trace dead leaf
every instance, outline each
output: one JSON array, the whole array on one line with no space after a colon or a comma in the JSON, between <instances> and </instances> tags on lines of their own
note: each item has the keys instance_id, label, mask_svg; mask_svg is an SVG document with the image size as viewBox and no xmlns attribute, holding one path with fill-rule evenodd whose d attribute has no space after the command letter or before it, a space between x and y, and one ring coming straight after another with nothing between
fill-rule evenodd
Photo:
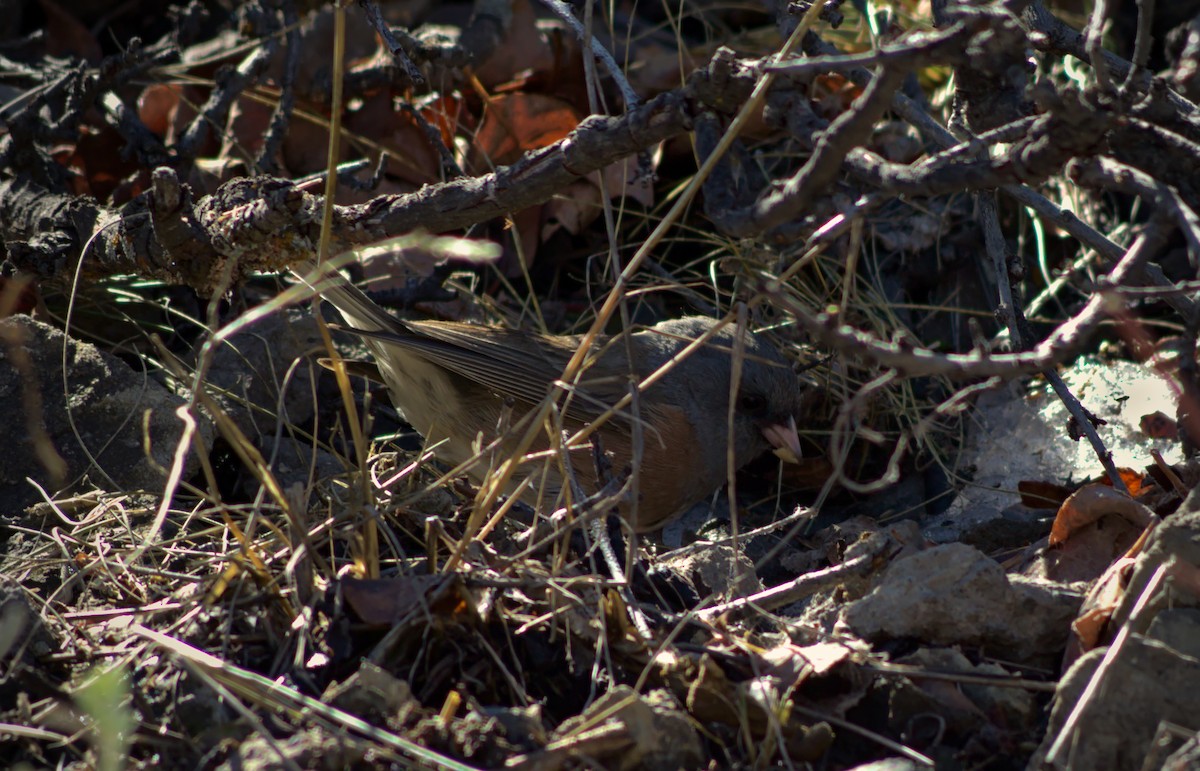
<instances>
[{"instance_id":1,"label":"dead leaf","mask_svg":"<svg viewBox=\"0 0 1200 771\"><path fill-rule=\"evenodd\" d=\"M1151 438L1166 439L1177 439L1179 435L1177 421L1160 411L1151 414L1143 415L1138 423L1142 433Z\"/></svg>"},{"instance_id":2,"label":"dead leaf","mask_svg":"<svg viewBox=\"0 0 1200 771\"><path fill-rule=\"evenodd\" d=\"M6 318L12 315L21 314L32 314L42 302L38 284L31 280L18 274L13 276L6 276L0 275L0 318Z\"/></svg>"},{"instance_id":3,"label":"dead leaf","mask_svg":"<svg viewBox=\"0 0 1200 771\"><path fill-rule=\"evenodd\" d=\"M521 249L519 258L515 250L507 249L496 267L509 278L520 276L522 272L518 260L523 258L527 266L533 264L538 254L538 248L541 242L539 224L541 222L544 205L527 208L510 215L507 223L514 238L519 239Z\"/></svg>"},{"instance_id":4,"label":"dead leaf","mask_svg":"<svg viewBox=\"0 0 1200 771\"><path fill-rule=\"evenodd\" d=\"M650 36L634 40L636 57L631 60L632 65L628 73L631 85L637 93L645 98L662 92L681 87L686 81L686 73L690 73L713 55L713 47L709 46L680 50L677 46Z\"/></svg>"},{"instance_id":5,"label":"dead leaf","mask_svg":"<svg viewBox=\"0 0 1200 771\"><path fill-rule=\"evenodd\" d=\"M1106 642L1108 623L1113 613L1122 601L1136 560L1131 557L1124 557L1110 565L1092 587L1085 599L1078 615L1071 625L1072 636L1064 653L1063 672L1080 656Z\"/></svg>"},{"instance_id":6,"label":"dead leaf","mask_svg":"<svg viewBox=\"0 0 1200 771\"><path fill-rule=\"evenodd\" d=\"M632 156L603 168L602 174L609 194L614 197L630 198L648 208L653 206L655 201L652 174L658 167L662 154L661 145L650 154L650 169L642 169L638 157Z\"/></svg>"},{"instance_id":7,"label":"dead leaf","mask_svg":"<svg viewBox=\"0 0 1200 771\"><path fill-rule=\"evenodd\" d=\"M86 176L86 170L82 158L77 153L76 146L71 144L62 144L51 148L50 153L52 158L67 171L66 184L74 195L90 195L90 190Z\"/></svg>"},{"instance_id":8,"label":"dead leaf","mask_svg":"<svg viewBox=\"0 0 1200 771\"><path fill-rule=\"evenodd\" d=\"M414 612L424 608L428 612L456 612L462 604L457 591L450 591L459 584L455 577L438 574L406 576L390 579L343 579L341 586L345 601L365 623L380 626L390 626Z\"/></svg>"},{"instance_id":9,"label":"dead leaf","mask_svg":"<svg viewBox=\"0 0 1200 771\"><path fill-rule=\"evenodd\" d=\"M1140 532L1157 519L1153 512L1140 503L1106 485L1096 483L1085 486L1070 496L1059 509L1049 537L1049 543L1052 547L1062 545L1075 532L1109 514L1116 514Z\"/></svg>"},{"instance_id":10,"label":"dead leaf","mask_svg":"<svg viewBox=\"0 0 1200 771\"><path fill-rule=\"evenodd\" d=\"M847 77L839 73L830 73L816 76L813 80L812 89L812 98L817 104L817 113L827 119L832 120L848 110L852 104L862 93L862 89Z\"/></svg>"},{"instance_id":11,"label":"dead leaf","mask_svg":"<svg viewBox=\"0 0 1200 771\"><path fill-rule=\"evenodd\" d=\"M601 194L599 188L589 180L579 180L569 185L544 205L540 237L543 243L561 228L571 235L578 235L602 213Z\"/></svg>"},{"instance_id":12,"label":"dead leaf","mask_svg":"<svg viewBox=\"0 0 1200 771\"><path fill-rule=\"evenodd\" d=\"M853 652L848 646L833 642L827 642L804 646L785 644L764 652L760 658L769 665L766 674L776 677L786 686L798 685L811 676L820 676L826 674L850 658Z\"/></svg>"},{"instance_id":13,"label":"dead leaf","mask_svg":"<svg viewBox=\"0 0 1200 771\"><path fill-rule=\"evenodd\" d=\"M1060 508L1048 540L1049 547L1042 555L1046 577L1056 581L1091 581L1111 571L1113 563L1130 549L1158 518L1147 506L1099 483L1092 483L1075 492Z\"/></svg>"},{"instance_id":14,"label":"dead leaf","mask_svg":"<svg viewBox=\"0 0 1200 771\"><path fill-rule=\"evenodd\" d=\"M1145 474L1134 469L1123 467L1118 467L1117 471L1119 476L1132 497L1137 497L1144 492L1148 484L1155 485L1154 481ZM1102 484L1112 487L1112 480L1105 474L1098 477L1097 481Z\"/></svg>"},{"instance_id":15,"label":"dead leaf","mask_svg":"<svg viewBox=\"0 0 1200 771\"><path fill-rule=\"evenodd\" d=\"M437 128L440 133L443 144L450 149L454 149L454 140L463 116L463 100L455 94L440 95L435 99L425 104L420 110L421 114L429 124Z\"/></svg>"},{"instance_id":16,"label":"dead leaf","mask_svg":"<svg viewBox=\"0 0 1200 771\"><path fill-rule=\"evenodd\" d=\"M331 5L313 5L317 10L306 18L300 29L301 38L299 44L303 51L293 84L297 94L306 97L329 87L334 38L334 13ZM348 69L352 72L360 63L367 62L378 56L391 57L382 50L382 45L371 23L364 13L346 13L344 17L345 31L344 54ZM272 60L268 70L270 80L278 84L281 80L287 53L283 46Z\"/></svg>"},{"instance_id":17,"label":"dead leaf","mask_svg":"<svg viewBox=\"0 0 1200 771\"><path fill-rule=\"evenodd\" d=\"M1112 564L1091 588L1072 627L1072 636L1065 653L1062 668L1064 672L1083 653L1108 643L1116 630L1110 629L1110 621L1113 614L1124 601L1139 554L1131 552ZM1174 591L1188 592L1200 599L1200 571L1195 564L1173 557L1168 564L1167 573Z\"/></svg>"},{"instance_id":18,"label":"dead leaf","mask_svg":"<svg viewBox=\"0 0 1200 771\"><path fill-rule=\"evenodd\" d=\"M329 135L327 123L317 124L309 120L293 118L282 146L282 160L288 171L295 175L303 175L315 173L326 169ZM325 116L323 109L313 104L298 104L297 109ZM344 136L339 147L339 163L347 157L347 143Z\"/></svg>"},{"instance_id":19,"label":"dead leaf","mask_svg":"<svg viewBox=\"0 0 1200 771\"><path fill-rule=\"evenodd\" d=\"M741 718L741 712L738 707L739 697L734 683L729 680L724 671L707 652L697 660L688 660L695 669L685 674L681 671L673 674L684 676L673 682L685 685L685 702L688 712L698 719L704 722L714 721L737 726Z\"/></svg>"},{"instance_id":20,"label":"dead leaf","mask_svg":"<svg viewBox=\"0 0 1200 771\"><path fill-rule=\"evenodd\" d=\"M180 104L182 89L178 84L152 84L142 91L137 104L139 117L149 130L161 138L166 138Z\"/></svg>"},{"instance_id":21,"label":"dead leaf","mask_svg":"<svg viewBox=\"0 0 1200 771\"><path fill-rule=\"evenodd\" d=\"M188 183L200 194L212 194L223 184L235 178L246 176L249 172L249 168L246 162L237 158L198 158L188 179Z\"/></svg>"},{"instance_id":22,"label":"dead leaf","mask_svg":"<svg viewBox=\"0 0 1200 771\"><path fill-rule=\"evenodd\" d=\"M489 58L477 67L475 73L480 82L488 89L513 80L522 73L551 72L556 64L553 50L539 28L536 13L529 0L517 0L511 4L512 18L504 39L494 50Z\"/></svg>"},{"instance_id":23,"label":"dead leaf","mask_svg":"<svg viewBox=\"0 0 1200 771\"><path fill-rule=\"evenodd\" d=\"M654 188L649 176L639 176L639 162L637 157L629 157L620 162L610 165L601 172L593 174L568 186L543 206L541 241L545 241L561 228L574 236L582 233L603 211L602 201L601 174L604 184L603 188L614 199L632 199L648 208L654 204Z\"/></svg>"},{"instance_id":24,"label":"dead leaf","mask_svg":"<svg viewBox=\"0 0 1200 771\"><path fill-rule=\"evenodd\" d=\"M270 105L254 99L239 97L232 106L229 112L225 131L221 133L221 148L216 156L220 159L234 158L251 162L257 157L264 143L266 134L272 119L274 108Z\"/></svg>"},{"instance_id":25,"label":"dead leaf","mask_svg":"<svg viewBox=\"0 0 1200 771\"><path fill-rule=\"evenodd\" d=\"M51 150L55 160L74 173L69 182L74 193L91 195L101 201L108 201L110 196L125 178L137 172L139 168L135 159L124 159L121 152L126 143L115 130L108 127L96 128L85 126L80 129L80 136L74 145L61 145Z\"/></svg>"},{"instance_id":26,"label":"dead leaf","mask_svg":"<svg viewBox=\"0 0 1200 771\"><path fill-rule=\"evenodd\" d=\"M1045 481L1031 480L1024 480L1017 483L1022 505L1035 509L1059 509L1073 491L1073 488Z\"/></svg>"},{"instance_id":27,"label":"dead leaf","mask_svg":"<svg viewBox=\"0 0 1200 771\"><path fill-rule=\"evenodd\" d=\"M52 56L66 58L79 57L92 64L98 64L104 55L98 42L88 29L70 12L52 0L39 0L45 16L46 50Z\"/></svg>"},{"instance_id":28,"label":"dead leaf","mask_svg":"<svg viewBox=\"0 0 1200 771\"><path fill-rule=\"evenodd\" d=\"M368 96L346 116L344 125L350 132L387 151L388 158L386 171L388 175L419 185L440 181L440 162L437 149L432 146L427 134L412 117L396 108L392 94L386 90ZM455 101L442 100L446 109L454 110L454 113L442 113L439 109L422 113L439 130L444 142L448 132L452 131L456 120ZM453 134L451 133L447 147L453 147Z\"/></svg>"},{"instance_id":29,"label":"dead leaf","mask_svg":"<svg viewBox=\"0 0 1200 771\"><path fill-rule=\"evenodd\" d=\"M470 168L480 173L489 171L496 166L504 165L516 160L524 152L548 146L566 137L578 124L581 116L570 104L558 98L537 94L516 93L496 96L489 99L484 117L472 148Z\"/></svg>"}]
</instances>

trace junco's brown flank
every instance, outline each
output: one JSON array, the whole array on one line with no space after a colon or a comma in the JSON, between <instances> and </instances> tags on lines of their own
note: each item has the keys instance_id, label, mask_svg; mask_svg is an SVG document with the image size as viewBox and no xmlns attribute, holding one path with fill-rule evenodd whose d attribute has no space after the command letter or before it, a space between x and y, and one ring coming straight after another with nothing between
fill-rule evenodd
<instances>
[{"instance_id":1,"label":"junco's brown flank","mask_svg":"<svg viewBox=\"0 0 1200 771\"><path fill-rule=\"evenodd\" d=\"M493 439L506 402L514 404L513 422L545 398L579 345L580 337L543 335L456 322L397 320L339 275L331 274L320 282L321 294L367 342L394 404L444 462L456 465L475 456L472 445L481 435L485 444ZM637 531L651 531L712 493L727 480L728 409L737 326L730 323L639 394L643 444L638 501L621 509ZM741 379L735 407L732 436L735 466L740 467L773 447L783 457L801 454L794 418L801 397L801 381L782 354L766 340L748 332L745 337ZM691 317L661 323L621 339L598 340L595 357L584 373L564 412L568 429L589 424L627 394L630 370L642 381L717 324L714 319ZM618 471L633 458L632 420L627 416L611 418L598 429L604 449L612 453ZM573 468L585 488L595 484L593 464L588 453L573 453ZM557 474L551 474L548 484L562 485ZM479 463L474 477L486 472L486 463ZM501 446L516 445L516 434ZM633 366L629 366L626 350L632 350ZM532 449L546 449L546 441Z\"/></svg>"}]
</instances>

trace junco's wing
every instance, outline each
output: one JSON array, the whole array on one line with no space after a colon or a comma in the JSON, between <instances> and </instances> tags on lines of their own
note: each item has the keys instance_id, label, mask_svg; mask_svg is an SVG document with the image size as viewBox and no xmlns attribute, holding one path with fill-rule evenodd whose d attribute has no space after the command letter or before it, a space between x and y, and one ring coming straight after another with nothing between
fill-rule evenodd
<instances>
[{"instance_id":1,"label":"junco's wing","mask_svg":"<svg viewBox=\"0 0 1200 771\"><path fill-rule=\"evenodd\" d=\"M339 274L331 272L320 281L321 295L334 305L352 327L351 331L372 340L410 352L501 395L528 404L538 403L547 394L551 383L560 376L579 343L579 338L564 336L548 337L521 332L452 322L405 322L393 317ZM593 420L625 393L622 356L616 350L605 353L597 366L585 372L580 384L580 394L568 404L567 415L584 423Z\"/></svg>"},{"instance_id":2,"label":"junco's wing","mask_svg":"<svg viewBox=\"0 0 1200 771\"><path fill-rule=\"evenodd\" d=\"M372 332L356 329L349 330L378 341L404 348L501 395L528 404L536 403L546 396L552 382L560 378L579 341L576 337L550 337L515 331L451 322L403 322L404 332ZM608 352L584 373L566 410L567 416L582 422L591 422L627 393L628 378L623 365L624 357L617 352Z\"/></svg>"}]
</instances>

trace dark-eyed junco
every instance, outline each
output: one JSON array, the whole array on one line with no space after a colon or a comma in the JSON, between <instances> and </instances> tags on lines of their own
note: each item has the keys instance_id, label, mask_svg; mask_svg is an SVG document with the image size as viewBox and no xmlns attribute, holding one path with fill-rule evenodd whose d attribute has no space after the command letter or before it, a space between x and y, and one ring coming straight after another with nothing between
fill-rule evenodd
<instances>
[{"instance_id":1,"label":"dark-eyed junco","mask_svg":"<svg viewBox=\"0 0 1200 771\"><path fill-rule=\"evenodd\" d=\"M350 327L364 336L395 405L444 462L457 465L475 456L478 448L494 439L507 403L513 405L510 426L547 396L580 344L581 337L544 335L456 322L398 320L332 270L317 284L322 296L338 309ZM730 428L728 411L737 327L731 323L715 332L709 341L678 361L658 380L639 393L642 445L638 499L622 506L622 513L639 532L653 530L713 492L727 481ZM718 323L711 318L691 317L661 323L623 338L598 339L594 354L566 403L563 426L576 430L594 421L629 393L630 373L643 381ZM734 467L740 467L771 448L785 458L801 454L794 418L801 398L801 381L781 353L764 339L747 332L732 430ZM612 452L618 471L633 459L633 418L627 408L598 428L604 450ZM575 474L584 486L595 484L594 464L588 452L571 453ZM553 493L562 485L553 461L543 482ZM470 474L479 481L489 465L481 461ZM513 432L500 447L515 447L520 432ZM548 448L545 432L531 452Z\"/></svg>"}]
</instances>

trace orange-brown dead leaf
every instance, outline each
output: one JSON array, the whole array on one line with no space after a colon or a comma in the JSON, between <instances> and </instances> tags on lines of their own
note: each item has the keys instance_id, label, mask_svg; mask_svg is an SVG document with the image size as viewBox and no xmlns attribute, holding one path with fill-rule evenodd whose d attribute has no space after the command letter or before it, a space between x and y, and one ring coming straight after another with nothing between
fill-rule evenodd
<instances>
[{"instance_id":1,"label":"orange-brown dead leaf","mask_svg":"<svg viewBox=\"0 0 1200 771\"><path fill-rule=\"evenodd\" d=\"M1075 638L1073 648L1078 648L1073 653L1072 661L1079 655L1095 648L1099 643L1113 611L1117 605L1111 604L1103 607L1094 607L1082 613L1071 624L1072 633Z\"/></svg>"},{"instance_id":2,"label":"orange-brown dead leaf","mask_svg":"<svg viewBox=\"0 0 1200 771\"><path fill-rule=\"evenodd\" d=\"M361 105L346 115L344 125L347 130L386 150L388 154L387 171L388 175L419 185L440 181L440 163L436 148L432 146L426 132L418 126L412 117L396 109L390 92L382 91L365 97ZM445 137L446 131L438 123L434 124Z\"/></svg>"},{"instance_id":3,"label":"orange-brown dead leaf","mask_svg":"<svg viewBox=\"0 0 1200 771\"><path fill-rule=\"evenodd\" d=\"M1098 483L1085 486L1072 494L1061 506L1053 524L1048 543L1052 547L1065 543L1072 534L1108 514L1116 514L1140 532L1157 519L1151 509L1108 486Z\"/></svg>"},{"instance_id":4,"label":"orange-brown dead leaf","mask_svg":"<svg viewBox=\"0 0 1200 771\"><path fill-rule=\"evenodd\" d=\"M1155 483L1147 475L1134 469L1126 467L1118 467L1118 474L1132 497L1138 497L1146 488L1148 484L1152 485ZM1106 474L1097 480L1102 484L1112 486L1111 480Z\"/></svg>"},{"instance_id":5,"label":"orange-brown dead leaf","mask_svg":"<svg viewBox=\"0 0 1200 771\"><path fill-rule=\"evenodd\" d=\"M1106 642L1109 619L1123 598L1135 562L1134 558L1124 557L1112 563L1091 588L1081 607L1079 614L1071 626L1072 635L1064 656L1063 671L1082 654Z\"/></svg>"},{"instance_id":6,"label":"orange-brown dead leaf","mask_svg":"<svg viewBox=\"0 0 1200 771\"><path fill-rule=\"evenodd\" d=\"M1081 654L1107 643L1115 631L1109 628L1111 617L1124 600L1137 560L1137 555L1132 553L1113 563L1093 586L1085 599L1078 617L1072 624L1072 638L1064 655L1063 672ZM1200 598L1200 568L1186 560L1173 559L1169 565L1168 574L1173 590L1188 592Z\"/></svg>"},{"instance_id":7,"label":"orange-brown dead leaf","mask_svg":"<svg viewBox=\"0 0 1200 771\"><path fill-rule=\"evenodd\" d=\"M489 99L484 117L473 146L471 168L480 172L488 171L495 166L511 163L525 152L550 145L566 137L578 124L581 117L571 105L557 98L538 94L515 93L496 96Z\"/></svg>"},{"instance_id":8,"label":"orange-brown dead leaf","mask_svg":"<svg viewBox=\"0 0 1200 771\"><path fill-rule=\"evenodd\" d=\"M455 137L463 110L463 100L456 95L448 94L439 96L434 100L426 104L420 111L425 120L439 131L443 144L453 151Z\"/></svg>"},{"instance_id":9,"label":"orange-brown dead leaf","mask_svg":"<svg viewBox=\"0 0 1200 771\"><path fill-rule=\"evenodd\" d=\"M1060 508L1048 540L1049 548L1043 554L1046 577L1056 581L1089 581L1105 574L1118 559L1130 552L1157 519L1156 515L1146 506L1100 483L1092 483L1075 492Z\"/></svg>"},{"instance_id":10,"label":"orange-brown dead leaf","mask_svg":"<svg viewBox=\"0 0 1200 771\"><path fill-rule=\"evenodd\" d=\"M166 138L180 104L182 88L176 84L152 84L142 91L137 104L139 117L149 130L162 139Z\"/></svg>"},{"instance_id":11,"label":"orange-brown dead leaf","mask_svg":"<svg viewBox=\"0 0 1200 771\"><path fill-rule=\"evenodd\" d=\"M813 81L812 89L812 97L818 106L817 113L830 120L837 117L849 109L854 100L862 94L862 89L847 77L838 73L831 73L816 76Z\"/></svg>"}]
</instances>

